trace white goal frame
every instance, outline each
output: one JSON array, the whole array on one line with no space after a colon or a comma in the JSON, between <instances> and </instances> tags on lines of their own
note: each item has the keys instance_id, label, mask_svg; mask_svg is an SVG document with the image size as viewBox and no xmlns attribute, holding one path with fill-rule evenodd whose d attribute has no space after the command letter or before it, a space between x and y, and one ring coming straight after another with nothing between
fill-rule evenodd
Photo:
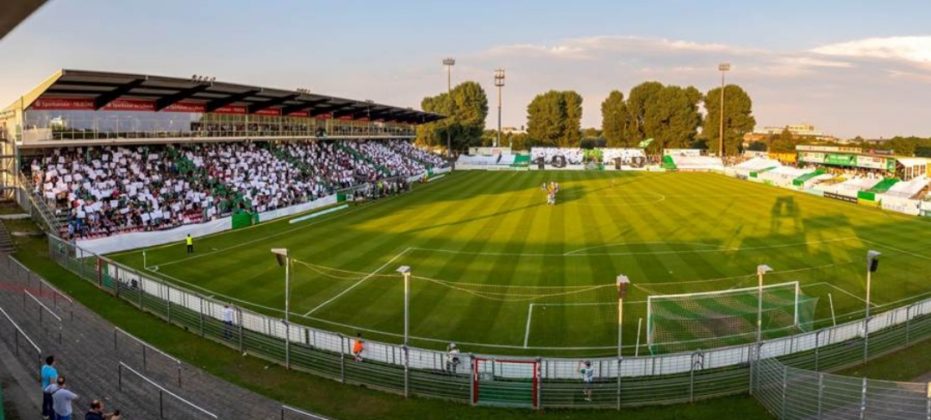
<instances>
[{"instance_id":1,"label":"white goal frame","mask_svg":"<svg viewBox=\"0 0 931 420\"><path fill-rule=\"evenodd\" d=\"M715 295L723 296L741 293L745 293L750 291L755 292L759 290L759 287L747 287L745 288L731 289L703 292L673 294L657 295L651 295L647 297L647 315L646 338L648 347L653 346L653 333L654 327L652 309L653 304L655 300ZM794 287L794 303L793 326L799 326L799 306L801 293L799 281L793 281L773 284L763 284L762 290L777 288L786 288L790 286Z\"/></svg>"}]
</instances>

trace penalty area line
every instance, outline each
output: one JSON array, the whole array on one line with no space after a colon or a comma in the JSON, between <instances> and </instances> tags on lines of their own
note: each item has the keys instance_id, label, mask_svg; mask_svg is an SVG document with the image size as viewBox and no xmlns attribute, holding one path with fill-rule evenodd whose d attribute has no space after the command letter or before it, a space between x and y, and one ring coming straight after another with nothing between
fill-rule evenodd
<instances>
[{"instance_id":1,"label":"penalty area line","mask_svg":"<svg viewBox=\"0 0 931 420\"><path fill-rule=\"evenodd\" d=\"M369 279L374 276L390 264L412 249L408 247L390 259L384 264L369 274L331 298L325 301L304 314L303 316L308 316L339 298Z\"/></svg>"}]
</instances>

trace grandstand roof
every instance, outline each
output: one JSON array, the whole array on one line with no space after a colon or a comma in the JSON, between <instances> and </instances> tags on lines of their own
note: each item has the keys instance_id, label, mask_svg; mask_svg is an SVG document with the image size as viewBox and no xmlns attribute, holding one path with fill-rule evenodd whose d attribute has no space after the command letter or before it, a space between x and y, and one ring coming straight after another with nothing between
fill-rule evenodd
<instances>
[{"instance_id":1,"label":"grandstand roof","mask_svg":"<svg viewBox=\"0 0 931 420\"><path fill-rule=\"evenodd\" d=\"M0 14L0 40L16 27L20 23L46 2L46 0L8 0L3 2L4 12Z\"/></svg>"},{"instance_id":2,"label":"grandstand roof","mask_svg":"<svg viewBox=\"0 0 931 420\"><path fill-rule=\"evenodd\" d=\"M348 99L301 91L261 87L211 80L122 73L61 69L32 91L23 97L21 106L28 109L36 100L51 98L93 99L92 109L99 110L118 100L135 100L154 101L154 112L179 104L202 106L205 112L212 112L225 107L243 107L248 114L273 111L285 115L304 115L312 117L324 115L335 118L381 120L417 124L436 121L446 117L441 115L366 101Z\"/></svg>"}]
</instances>

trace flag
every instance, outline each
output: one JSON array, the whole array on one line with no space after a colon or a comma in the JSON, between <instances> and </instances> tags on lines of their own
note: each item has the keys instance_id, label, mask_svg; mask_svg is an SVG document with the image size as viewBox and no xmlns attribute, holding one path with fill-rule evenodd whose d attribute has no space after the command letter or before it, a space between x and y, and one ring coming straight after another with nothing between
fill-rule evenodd
<instances>
[{"instance_id":1,"label":"flag","mask_svg":"<svg viewBox=\"0 0 931 420\"><path fill-rule=\"evenodd\" d=\"M643 148L645 148L649 146L654 140L653 138L649 138L644 140L639 143L638 147Z\"/></svg>"}]
</instances>

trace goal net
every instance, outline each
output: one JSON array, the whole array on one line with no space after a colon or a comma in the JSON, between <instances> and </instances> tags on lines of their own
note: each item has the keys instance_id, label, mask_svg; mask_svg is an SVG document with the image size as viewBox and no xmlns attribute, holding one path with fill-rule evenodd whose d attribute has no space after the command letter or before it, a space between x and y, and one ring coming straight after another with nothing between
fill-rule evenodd
<instances>
[{"instance_id":1,"label":"goal net","mask_svg":"<svg viewBox=\"0 0 931 420\"><path fill-rule=\"evenodd\" d=\"M520 407L539 408L539 386L540 362L532 360L500 360L476 357L472 359L472 404L477 405L486 405L508 407Z\"/></svg>"},{"instance_id":2,"label":"goal net","mask_svg":"<svg viewBox=\"0 0 931 420\"><path fill-rule=\"evenodd\" d=\"M654 354L740 344L755 341L758 306L758 287L743 288L709 292L650 296L647 300L647 325L646 336L649 349ZM802 294L797 281L777 284L765 285L762 290L762 303L761 322L763 338L771 338L812 329L818 298Z\"/></svg>"}]
</instances>

